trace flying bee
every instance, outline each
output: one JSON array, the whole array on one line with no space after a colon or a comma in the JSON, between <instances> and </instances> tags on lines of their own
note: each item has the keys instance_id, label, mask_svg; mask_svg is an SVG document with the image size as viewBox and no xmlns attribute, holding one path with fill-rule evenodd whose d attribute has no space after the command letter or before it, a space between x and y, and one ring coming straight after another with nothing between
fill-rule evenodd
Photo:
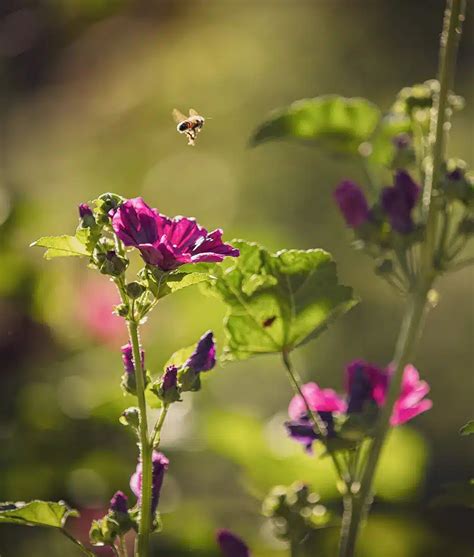
<instances>
[{"instance_id":1,"label":"flying bee","mask_svg":"<svg viewBox=\"0 0 474 557\"><path fill-rule=\"evenodd\" d=\"M189 109L189 116L187 117L175 108L172 113L173 117L177 124L177 131L182 134L183 133L188 137L188 145L194 146L197 135L201 130L205 121L204 117L200 116L195 109Z\"/></svg>"}]
</instances>

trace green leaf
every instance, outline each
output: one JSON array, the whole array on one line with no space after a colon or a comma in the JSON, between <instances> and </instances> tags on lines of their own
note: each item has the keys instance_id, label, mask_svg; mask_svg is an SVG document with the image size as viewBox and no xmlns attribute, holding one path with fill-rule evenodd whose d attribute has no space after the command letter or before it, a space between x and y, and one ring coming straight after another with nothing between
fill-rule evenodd
<instances>
[{"instance_id":1,"label":"green leaf","mask_svg":"<svg viewBox=\"0 0 474 557\"><path fill-rule=\"evenodd\" d=\"M299 139L316 141L323 147L334 153L341 154L356 155L360 145L364 142L369 141L381 117L379 108L364 98L346 98L335 95L329 95L308 99L299 100L288 106L274 112L260 126L254 133L250 143L254 146L266 141L278 139Z\"/></svg>"},{"instance_id":2,"label":"green leaf","mask_svg":"<svg viewBox=\"0 0 474 557\"><path fill-rule=\"evenodd\" d=\"M371 163L380 165L390 167L396 153L396 149L393 141L396 136L406 133L411 133L412 129L412 125L410 119L405 116L397 114L387 114L381 121L371 141L372 145L372 149L368 157Z\"/></svg>"},{"instance_id":3,"label":"green leaf","mask_svg":"<svg viewBox=\"0 0 474 557\"><path fill-rule=\"evenodd\" d=\"M79 513L75 510L71 509L63 502L49 502L37 500L25 503L21 502L15 503L0 503L0 523L10 523L31 526L36 526L62 528L69 517L78 517Z\"/></svg>"},{"instance_id":4,"label":"green leaf","mask_svg":"<svg viewBox=\"0 0 474 557\"><path fill-rule=\"evenodd\" d=\"M474 434L474 420L471 420L463 426L460 430L460 434L464 436L468 436L469 435Z\"/></svg>"},{"instance_id":5,"label":"green leaf","mask_svg":"<svg viewBox=\"0 0 474 557\"><path fill-rule=\"evenodd\" d=\"M189 346L183 348L173 353L164 366L164 369L172 365L177 366L175 367L181 368L183 364L187 361L196 348L196 342Z\"/></svg>"},{"instance_id":6,"label":"green leaf","mask_svg":"<svg viewBox=\"0 0 474 557\"><path fill-rule=\"evenodd\" d=\"M170 294L193 285L205 282L210 278L207 272L172 272L171 274L165 273L158 277L154 276L152 273L147 274L149 278L148 283L150 289L156 298L160 299Z\"/></svg>"},{"instance_id":7,"label":"green leaf","mask_svg":"<svg viewBox=\"0 0 474 557\"><path fill-rule=\"evenodd\" d=\"M51 259L56 257L75 256L89 256L90 252L87 247L87 230L79 230L75 236L66 235L58 236L51 236L43 237L32 243L31 247L35 246L45 248L47 249L43 256L47 259Z\"/></svg>"},{"instance_id":8,"label":"green leaf","mask_svg":"<svg viewBox=\"0 0 474 557\"><path fill-rule=\"evenodd\" d=\"M218 277L213 279L208 290L220 297L228 306L225 324L227 343L224 349L224 359L231 360L245 359L253 355L289 351L320 334L335 317L344 313L354 306L356 301L352 296L352 289L338 284L336 266L330 254L322 250L283 250L273 255L257 244L237 240L232 242L240 251L240 257L223 267Z\"/></svg>"}]
</instances>

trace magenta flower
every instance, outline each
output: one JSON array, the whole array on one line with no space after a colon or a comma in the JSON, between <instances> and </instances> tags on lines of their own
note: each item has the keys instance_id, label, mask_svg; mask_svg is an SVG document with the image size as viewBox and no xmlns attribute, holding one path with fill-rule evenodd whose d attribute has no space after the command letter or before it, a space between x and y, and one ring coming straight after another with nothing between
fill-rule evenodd
<instances>
[{"instance_id":1,"label":"magenta flower","mask_svg":"<svg viewBox=\"0 0 474 557\"><path fill-rule=\"evenodd\" d=\"M311 410L318 413L325 425L328 437L334 435L334 420L333 413L345 413L347 404L333 389L320 389L316 383L309 383L302 386L302 392ZM307 452L311 454L314 441L320 438L320 434L316 431L312 420L307 411L307 408L302 396L296 394L291 401L288 410L291 420L285 423L289 435L298 442L302 444Z\"/></svg>"},{"instance_id":2,"label":"magenta flower","mask_svg":"<svg viewBox=\"0 0 474 557\"><path fill-rule=\"evenodd\" d=\"M361 188L354 182L346 180L340 183L333 193L333 196L348 226L352 228L356 228L365 223L369 218L370 213L367 201Z\"/></svg>"},{"instance_id":3,"label":"magenta flower","mask_svg":"<svg viewBox=\"0 0 474 557\"><path fill-rule=\"evenodd\" d=\"M374 365L360 360L356 360L347 366L348 413L358 412L362 411L365 402L371 400L380 407L384 405L391 376L394 370L393 365L389 366L387 370L383 370ZM420 381L418 370L410 364L405 367L403 374L401 392L394 406L390 422L392 426L399 425L410 420L419 414L429 410L432 406L432 401L424 398L430 390L429 385L424 381Z\"/></svg>"},{"instance_id":4,"label":"magenta flower","mask_svg":"<svg viewBox=\"0 0 474 557\"><path fill-rule=\"evenodd\" d=\"M153 513L155 512L158 505L162 485L165 473L168 468L169 461L163 454L153 450L152 459L152 499L151 504ZM142 480L142 464L140 461L137 466L136 471L132 476L130 480L130 486L132 491L136 496L140 505L141 500Z\"/></svg>"},{"instance_id":5,"label":"magenta flower","mask_svg":"<svg viewBox=\"0 0 474 557\"><path fill-rule=\"evenodd\" d=\"M396 173L394 186L385 188L381 191L381 205L393 229L401 234L412 232L414 225L411 214L418 200L420 193L420 188L412 179L406 171L401 170Z\"/></svg>"},{"instance_id":6,"label":"magenta flower","mask_svg":"<svg viewBox=\"0 0 474 557\"><path fill-rule=\"evenodd\" d=\"M235 257L239 256L239 250L222 242L222 230L217 229L209 233L193 219L180 216L171 219L161 214L147 205L142 198L134 198L126 201L115 210L111 212L112 225L117 236L123 241L126 246L132 246L139 249L145 262L158 267L165 272L175 269L184 264L203 262L220 262L227 256Z\"/></svg>"},{"instance_id":7,"label":"magenta flower","mask_svg":"<svg viewBox=\"0 0 474 557\"><path fill-rule=\"evenodd\" d=\"M185 367L190 368L195 373L205 372L210 370L216 365L216 350L214 338L212 330L204 333L198 342L194 351L185 363Z\"/></svg>"},{"instance_id":8,"label":"magenta flower","mask_svg":"<svg viewBox=\"0 0 474 557\"><path fill-rule=\"evenodd\" d=\"M217 542L221 550L223 557L250 557L250 553L249 549L242 539L241 539L230 531L226 529L222 529L217 532L216 537Z\"/></svg>"},{"instance_id":9,"label":"magenta flower","mask_svg":"<svg viewBox=\"0 0 474 557\"><path fill-rule=\"evenodd\" d=\"M420 380L418 372L415 367L410 364L405 367L403 375L400 395L396 401L390 421L392 426L400 425L412 419L419 414L431 409L433 404L431 400L424 398L428 393L430 388L427 382Z\"/></svg>"},{"instance_id":10,"label":"magenta flower","mask_svg":"<svg viewBox=\"0 0 474 557\"><path fill-rule=\"evenodd\" d=\"M338 412L343 413L346 409L346 402L332 389L321 389L316 383L312 382L302 386L302 392L311 410L319 412ZM295 395L290 402L288 411L291 419L297 420L307 413L307 409L303 398L299 395Z\"/></svg>"}]
</instances>

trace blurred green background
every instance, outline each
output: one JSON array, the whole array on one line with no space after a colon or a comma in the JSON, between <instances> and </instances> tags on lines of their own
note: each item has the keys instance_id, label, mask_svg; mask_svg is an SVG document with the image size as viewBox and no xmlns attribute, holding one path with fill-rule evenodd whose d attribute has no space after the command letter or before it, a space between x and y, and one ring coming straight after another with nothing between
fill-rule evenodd
<instances>
[{"instance_id":1,"label":"blurred green background","mask_svg":"<svg viewBox=\"0 0 474 557\"><path fill-rule=\"evenodd\" d=\"M402 301L372 273L372 262L349 247L349 236L331 198L331 188L345 176L365 182L362 170L345 160L331 159L313 147L280 143L247 149L248 136L268 111L299 98L328 93L367 97L386 110L400 88L435 76L443 2L360 0L1 0L0 15L0 500L65 499L83 512L75 532L85 540L91 517L100 516L116 488L126 489L137 459L134 439L116 420L122 409L132 403L120 392L120 345L126 340L123 324L109 313L116 296L109 282L86 268L83 261L45 261L27 245L41 235L74 232L78 204L109 190L128 196L140 195L163 213L192 215L210 229L221 225L227 239L238 237L259 241L271 249L323 247L335 255L343 282L352 285L363 302L295 356L299 373L324 385L341 389L343 364L357 356L385 364L391 357L402 311ZM278 357L268 357L217 368L207 375L203 390L172 410L162 448L172 460L161 503L165 531L155 538L156 556L217 556L213 535L217 527L230 527L248 539L257 557L286 554L259 513L262 498L272 485L302 479L311 483L331 509L338 506L328 462L312 460L286 439L282 424L291 392ZM459 427L473 416L473 272L466 269L439 282L439 306L430 314L415 364L432 386L433 409L408 427L397 430L385 452L374 513L363 536L360 554L369 557L471 556L474 547L472 511L430 506L442 483L469 478L474 467L473 443L457 434ZM194 288L165 299L143 332L149 368L157 373L172 352L193 342L210 327L222 338L223 307ZM467 99L467 108L455 120L450 152L473 164L474 14L469 11L457 71L457 92ZM55 533L0 527L1 557L56 557L78 553ZM170 113L175 106L185 112L191 106L209 118L194 150L176 132ZM320 556L335 555L335 531L320 535Z\"/></svg>"}]
</instances>

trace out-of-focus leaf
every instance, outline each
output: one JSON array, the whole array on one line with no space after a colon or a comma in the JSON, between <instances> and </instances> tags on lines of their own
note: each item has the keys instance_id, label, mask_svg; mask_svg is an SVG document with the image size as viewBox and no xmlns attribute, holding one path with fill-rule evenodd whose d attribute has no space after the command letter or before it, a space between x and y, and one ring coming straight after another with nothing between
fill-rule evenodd
<instances>
[{"instance_id":1,"label":"out-of-focus leaf","mask_svg":"<svg viewBox=\"0 0 474 557\"><path fill-rule=\"evenodd\" d=\"M352 295L352 289L339 284L335 264L330 254L322 250L283 250L273 255L257 244L237 240L232 242L240 251L240 257L223 268L219 276L211 280L210 290L221 298L228 306L225 324L227 343L224 349L224 359L233 360L245 359L253 355L289 351L306 341L319 335L335 317L349 310L356 302Z\"/></svg>"},{"instance_id":2,"label":"out-of-focus leaf","mask_svg":"<svg viewBox=\"0 0 474 557\"><path fill-rule=\"evenodd\" d=\"M69 517L78 517L79 513L75 510L71 509L63 502L51 502L35 500L30 502L25 503L21 502L17 503L0 503L0 523L10 523L31 526L36 526L62 528Z\"/></svg>"},{"instance_id":3,"label":"out-of-focus leaf","mask_svg":"<svg viewBox=\"0 0 474 557\"><path fill-rule=\"evenodd\" d=\"M330 459L317 456L322 447L316 447L316 455L308 455L299 444L288 438L283 423L286 417L281 415L281 427L263 423L261 419L245 414L215 411L208 413L202 430L211 449L239 465L249 488L256 494L263 495L275 485L301 481L308 484L324 498L335 498L339 496L336 486L335 473ZM382 453L381 464L375 483L378 498L388 501L406 501L416 497L419 489L423 483L427 461L426 445L422 437L415 431L403 426L394 428Z\"/></svg>"},{"instance_id":4,"label":"out-of-focus leaf","mask_svg":"<svg viewBox=\"0 0 474 557\"><path fill-rule=\"evenodd\" d=\"M474 479L472 479L467 482L458 482L445 485L442 493L434 499L432 504L435 506L459 506L471 508L474 508Z\"/></svg>"},{"instance_id":5,"label":"out-of-focus leaf","mask_svg":"<svg viewBox=\"0 0 474 557\"><path fill-rule=\"evenodd\" d=\"M42 237L30 245L45 248L47 249L43 256L47 259L51 259L56 257L75 256L89 256L90 254L86 244L87 238L84 236L78 234L74 236L67 235Z\"/></svg>"},{"instance_id":6,"label":"out-of-focus leaf","mask_svg":"<svg viewBox=\"0 0 474 557\"><path fill-rule=\"evenodd\" d=\"M398 135L403 134L410 133L412 129L412 125L410 119L406 116L394 114L387 114L381 121L374 135L371 140L371 144L372 148L368 157L371 163L389 167L393 161L396 151L394 140Z\"/></svg>"},{"instance_id":7,"label":"out-of-focus leaf","mask_svg":"<svg viewBox=\"0 0 474 557\"><path fill-rule=\"evenodd\" d=\"M266 141L284 138L310 140L315 141L331 152L339 154L356 155L360 145L370 139L381 117L379 108L364 98L346 98L335 95L329 95L308 99L299 100L286 107L272 113L260 126L254 133L251 140L252 145L257 145Z\"/></svg>"},{"instance_id":8,"label":"out-of-focus leaf","mask_svg":"<svg viewBox=\"0 0 474 557\"><path fill-rule=\"evenodd\" d=\"M471 420L465 424L460 430L460 434L465 436L469 435L474 434L474 420Z\"/></svg>"},{"instance_id":9,"label":"out-of-focus leaf","mask_svg":"<svg viewBox=\"0 0 474 557\"><path fill-rule=\"evenodd\" d=\"M166 363L164 367L165 369L169 366L173 365L179 368L184 364L191 355L196 348L196 343L191 345L183 348L173 353Z\"/></svg>"}]
</instances>

